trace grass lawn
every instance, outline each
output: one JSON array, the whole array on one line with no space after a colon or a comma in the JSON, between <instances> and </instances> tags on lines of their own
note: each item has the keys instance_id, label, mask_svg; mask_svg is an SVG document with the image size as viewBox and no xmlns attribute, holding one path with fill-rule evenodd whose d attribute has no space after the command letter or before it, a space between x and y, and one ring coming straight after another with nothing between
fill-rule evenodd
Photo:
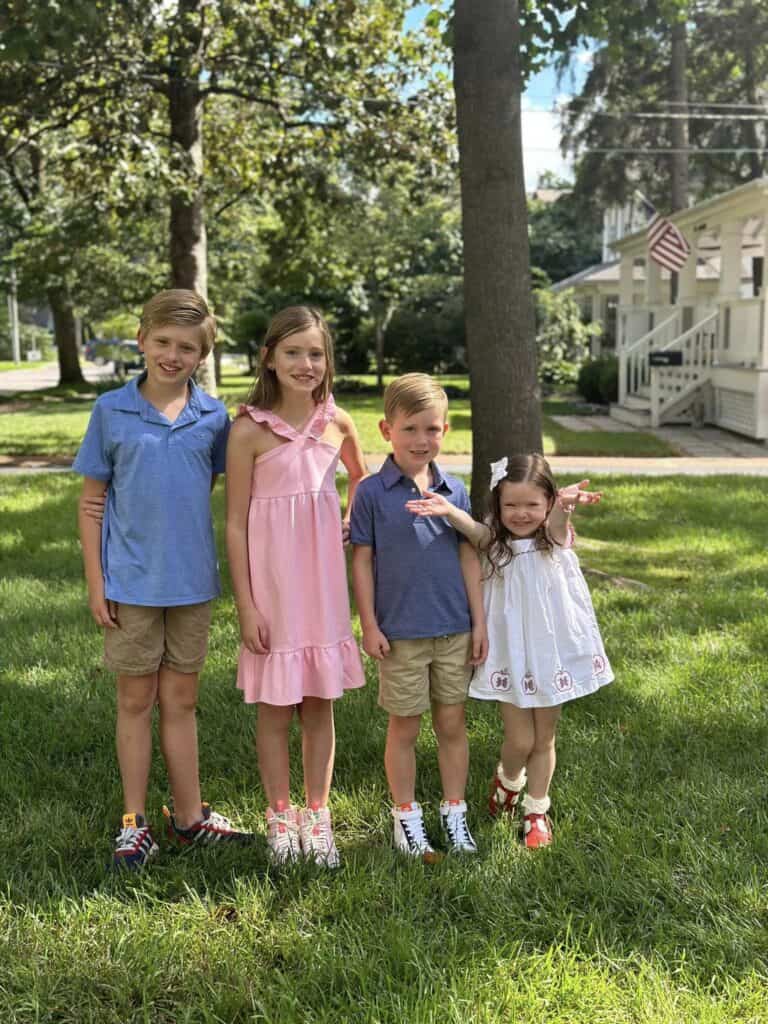
<instances>
[{"instance_id":1,"label":"grass lawn","mask_svg":"<svg viewBox=\"0 0 768 1024\"><path fill-rule=\"evenodd\" d=\"M472 763L468 796L479 856L429 867L403 862L390 848L391 827L381 760L386 722L375 706L375 681L337 706L338 753L333 804L344 867L334 876L303 865L280 874L267 867L263 838L252 848L175 852L164 842L157 862L139 878L111 877L104 870L121 802L113 750L114 695L110 676L100 665L101 640L86 610L75 531L76 480L64 475L0 478L0 600L3 646L0 664L0 949L0 1020L15 1024L228 1024L261 1021L277 1024L451 1024L540 1021L550 1024L761 1024L768 1019L768 815L765 798L768 703L764 676L768 647L768 482L753 478L607 478L603 505L579 514L582 564L647 584L647 591L594 583L593 598L618 680L599 693L565 708L553 794L556 840L554 847L529 856L508 824L493 825L484 813L487 782L497 758L500 728L493 708L472 702L468 709ZM201 767L206 799L262 834L264 799L257 782L252 745L253 708L244 708L233 683L238 636L227 583L217 606L200 705ZM434 832L439 789L433 737L426 727L419 744L419 794ZM160 759L155 756L148 811L158 825L167 793ZM223 495L215 493L215 514L221 531ZM295 794L300 794L300 762L293 756Z\"/></svg>"},{"instance_id":2,"label":"grass lawn","mask_svg":"<svg viewBox=\"0 0 768 1024\"><path fill-rule=\"evenodd\" d=\"M49 392L20 394L14 402L0 403L0 455L74 455L85 430L95 391L90 387L82 397L54 389ZM647 433L573 432L557 424L549 417L574 411L573 405L558 398L544 401L543 441L545 453L563 455L594 455L652 457L675 455L674 450L666 443ZM354 418L366 453L379 453L387 450L378 430L378 423L382 415L380 398L375 395L341 394L338 401ZM442 449L447 454L471 453L471 414L469 398L453 398L450 402L450 429ZM233 414L247 395L252 379L236 372L225 373L220 395ZM466 385L466 378L444 378L444 383L457 387Z\"/></svg>"}]
</instances>

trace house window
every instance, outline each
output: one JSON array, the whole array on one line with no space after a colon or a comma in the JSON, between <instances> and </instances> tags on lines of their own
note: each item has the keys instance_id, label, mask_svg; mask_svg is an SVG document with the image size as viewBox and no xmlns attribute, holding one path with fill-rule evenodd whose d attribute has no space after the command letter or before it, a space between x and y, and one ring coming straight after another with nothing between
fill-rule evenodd
<instances>
[{"instance_id":1,"label":"house window","mask_svg":"<svg viewBox=\"0 0 768 1024\"><path fill-rule=\"evenodd\" d=\"M619 301L619 295L607 295L604 301L604 311L603 322L604 330L602 342L603 348L615 348L616 344L617 324L617 316Z\"/></svg>"}]
</instances>

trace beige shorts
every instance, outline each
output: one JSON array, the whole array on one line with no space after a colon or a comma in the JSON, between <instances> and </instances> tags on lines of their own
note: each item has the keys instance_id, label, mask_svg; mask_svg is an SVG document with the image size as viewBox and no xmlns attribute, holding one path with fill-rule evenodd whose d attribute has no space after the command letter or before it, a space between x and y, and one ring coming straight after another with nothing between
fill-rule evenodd
<instances>
[{"instance_id":1,"label":"beige shorts","mask_svg":"<svg viewBox=\"0 0 768 1024\"><path fill-rule=\"evenodd\" d=\"M468 663L471 655L471 634L467 632L432 638L390 640L390 652L379 664L379 705L392 715L407 717L420 715L429 709L432 702L444 704L465 703L472 669Z\"/></svg>"},{"instance_id":2,"label":"beige shorts","mask_svg":"<svg viewBox=\"0 0 768 1024\"><path fill-rule=\"evenodd\" d=\"M164 608L116 603L118 628L105 628L105 663L111 670L128 675L148 675L157 671L161 664L181 673L198 673L205 661L212 610L212 601L202 603Z\"/></svg>"}]
</instances>

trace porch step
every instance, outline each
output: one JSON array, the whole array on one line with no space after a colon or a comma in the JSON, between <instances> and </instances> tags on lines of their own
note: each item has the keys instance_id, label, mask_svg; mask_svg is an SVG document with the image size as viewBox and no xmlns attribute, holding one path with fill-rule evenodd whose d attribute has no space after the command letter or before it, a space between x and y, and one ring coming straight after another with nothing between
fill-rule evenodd
<instances>
[{"instance_id":1,"label":"porch step","mask_svg":"<svg viewBox=\"0 0 768 1024\"><path fill-rule=\"evenodd\" d=\"M646 396L638 392L631 394L627 394L624 399L623 408L640 412L650 410L650 393Z\"/></svg>"},{"instance_id":2,"label":"porch step","mask_svg":"<svg viewBox=\"0 0 768 1024\"><path fill-rule=\"evenodd\" d=\"M627 404L622 406L616 403L612 403L609 408L609 416L618 421L642 429L650 429L651 422L650 407L650 403L646 403L645 407L631 407ZM633 397L635 402L638 401L635 395L627 397Z\"/></svg>"}]
</instances>

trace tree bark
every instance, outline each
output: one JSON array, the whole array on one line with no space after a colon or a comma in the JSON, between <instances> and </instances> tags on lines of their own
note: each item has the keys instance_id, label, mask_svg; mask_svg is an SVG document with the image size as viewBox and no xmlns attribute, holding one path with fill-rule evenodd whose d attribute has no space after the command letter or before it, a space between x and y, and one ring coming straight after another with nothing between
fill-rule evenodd
<instances>
[{"instance_id":1,"label":"tree bark","mask_svg":"<svg viewBox=\"0 0 768 1024\"><path fill-rule=\"evenodd\" d=\"M77 344L77 332L73 305L67 289L63 284L47 288L47 299L52 312L54 323L54 336L57 348L59 368L59 385L84 385L85 381L80 365Z\"/></svg>"},{"instance_id":2,"label":"tree bark","mask_svg":"<svg viewBox=\"0 0 768 1024\"><path fill-rule=\"evenodd\" d=\"M486 0L481 6L470 0L456 0L454 24L454 86L457 112L463 225L465 318L472 401L472 505L479 514L488 492L489 463L508 454L542 451L540 407L521 138L520 101L521 90L519 12L518 0Z\"/></svg>"},{"instance_id":3,"label":"tree bark","mask_svg":"<svg viewBox=\"0 0 768 1024\"><path fill-rule=\"evenodd\" d=\"M377 387L383 391L384 379L384 353L386 332L394 312L394 304L383 307L376 306L374 322Z\"/></svg>"},{"instance_id":4,"label":"tree bark","mask_svg":"<svg viewBox=\"0 0 768 1024\"><path fill-rule=\"evenodd\" d=\"M179 0L179 43L170 63L168 87L170 134L173 152L184 181L183 186L173 191L170 206L170 258L172 287L191 289L207 299L207 243L203 186L203 116L204 104L199 85L201 47L203 43L203 0ZM216 395L215 358L212 351L197 372L197 382L210 394Z\"/></svg>"}]
</instances>

